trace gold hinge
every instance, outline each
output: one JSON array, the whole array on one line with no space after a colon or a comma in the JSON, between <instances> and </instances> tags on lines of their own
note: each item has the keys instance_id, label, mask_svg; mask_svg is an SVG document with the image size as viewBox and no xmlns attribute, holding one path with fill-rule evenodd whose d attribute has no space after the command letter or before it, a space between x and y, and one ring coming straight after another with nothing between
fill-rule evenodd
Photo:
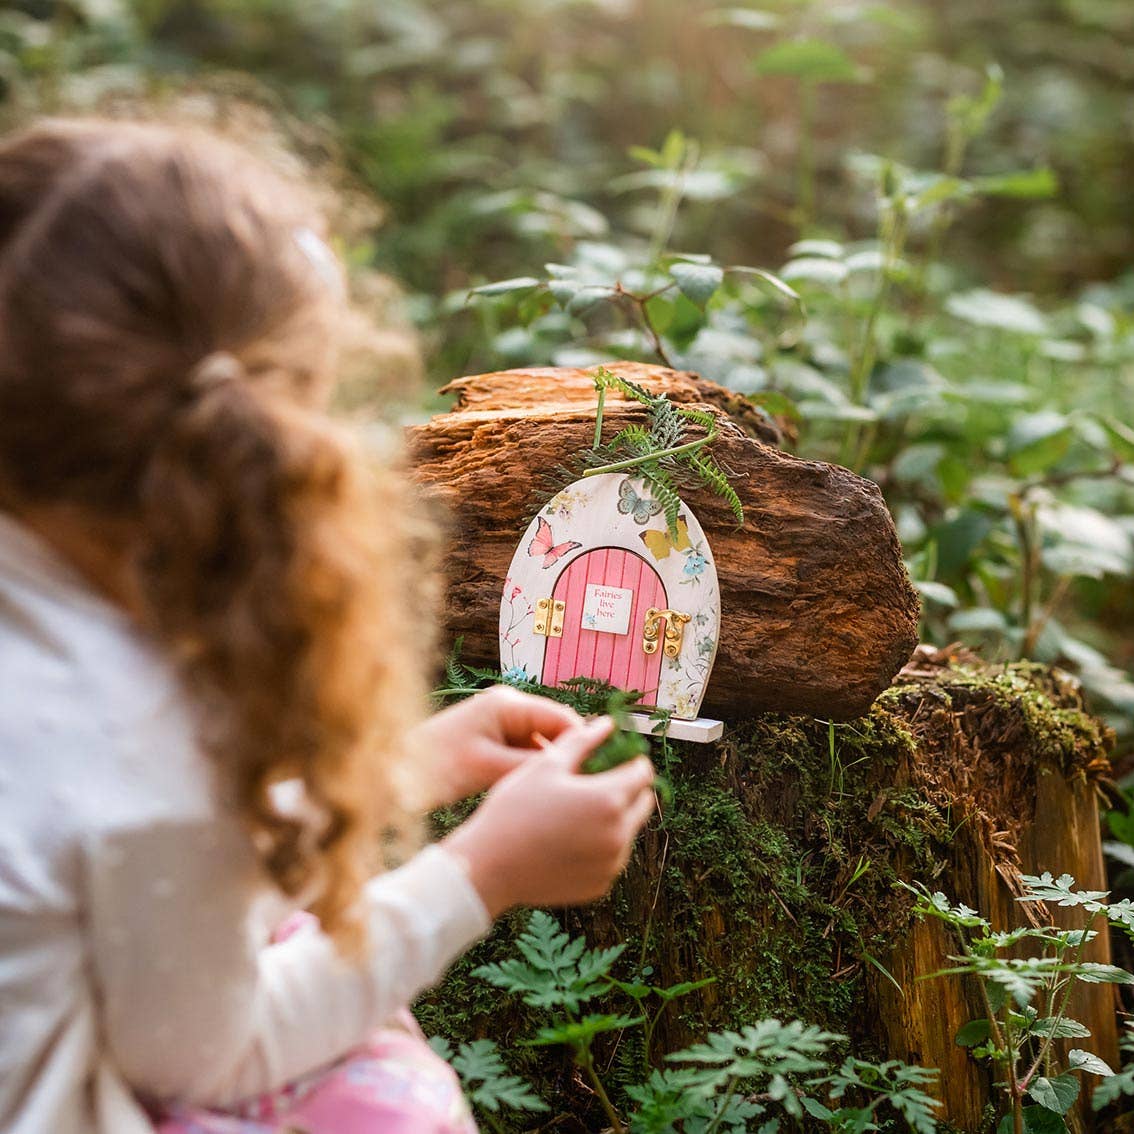
<instances>
[{"instance_id":1,"label":"gold hinge","mask_svg":"<svg viewBox=\"0 0 1134 1134\"><path fill-rule=\"evenodd\" d=\"M660 623L664 618L665 624L663 653L668 657L673 658L678 657L682 648L684 627L691 619L691 615L667 609L651 608L646 613L643 634L643 652L651 655L657 652L661 632Z\"/></svg>"},{"instance_id":2,"label":"gold hinge","mask_svg":"<svg viewBox=\"0 0 1134 1134\"><path fill-rule=\"evenodd\" d=\"M566 602L549 598L543 598L536 602L533 630L535 634L557 638L562 637Z\"/></svg>"}]
</instances>

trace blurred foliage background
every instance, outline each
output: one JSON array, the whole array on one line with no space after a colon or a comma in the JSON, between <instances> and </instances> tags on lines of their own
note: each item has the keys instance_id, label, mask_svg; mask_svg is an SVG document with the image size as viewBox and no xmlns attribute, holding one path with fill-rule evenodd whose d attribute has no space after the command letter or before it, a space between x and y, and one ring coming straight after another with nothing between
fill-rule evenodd
<instances>
[{"instance_id":1,"label":"blurred foliage background","mask_svg":"<svg viewBox=\"0 0 1134 1134\"><path fill-rule=\"evenodd\" d=\"M0 5L0 113L9 128L41 112L149 113L154 106L281 140L338 193L340 248L355 272L360 296L386 336L387 373L355 376L354 403L426 372L430 390L451 376L511 365L637 357L691 367L748 395L778 422L796 453L846 463L883 485L925 602L925 637L940 644L961 639L994 659L1030 656L1075 670L1129 752L1134 741L1134 45L1134 4L1117 0L761 0L733 5L693 0L26 0Z\"/></svg>"}]
</instances>

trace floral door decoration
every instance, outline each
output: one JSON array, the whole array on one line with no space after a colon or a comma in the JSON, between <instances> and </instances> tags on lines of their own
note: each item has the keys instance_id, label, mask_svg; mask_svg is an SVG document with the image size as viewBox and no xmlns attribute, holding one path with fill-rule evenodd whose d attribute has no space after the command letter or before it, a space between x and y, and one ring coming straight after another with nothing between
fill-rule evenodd
<instances>
[{"instance_id":1,"label":"floral door decoration","mask_svg":"<svg viewBox=\"0 0 1134 1134\"><path fill-rule=\"evenodd\" d=\"M571 483L539 510L520 539L503 590L500 623L501 669L506 677L555 685L576 676L598 678L621 688L642 690L644 704L667 710L679 721L697 718L716 653L720 630L720 600L716 569L708 542L695 514L683 502L673 529L645 480L632 474L604 473Z\"/></svg>"}]
</instances>

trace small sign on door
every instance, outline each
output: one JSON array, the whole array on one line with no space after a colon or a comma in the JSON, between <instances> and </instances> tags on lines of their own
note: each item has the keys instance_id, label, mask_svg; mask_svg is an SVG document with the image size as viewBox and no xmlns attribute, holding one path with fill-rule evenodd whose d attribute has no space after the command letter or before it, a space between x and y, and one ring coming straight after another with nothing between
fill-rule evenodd
<instances>
[{"instance_id":1,"label":"small sign on door","mask_svg":"<svg viewBox=\"0 0 1134 1134\"><path fill-rule=\"evenodd\" d=\"M633 590L593 583L586 586L581 624L583 629L620 635L628 633L634 594Z\"/></svg>"}]
</instances>

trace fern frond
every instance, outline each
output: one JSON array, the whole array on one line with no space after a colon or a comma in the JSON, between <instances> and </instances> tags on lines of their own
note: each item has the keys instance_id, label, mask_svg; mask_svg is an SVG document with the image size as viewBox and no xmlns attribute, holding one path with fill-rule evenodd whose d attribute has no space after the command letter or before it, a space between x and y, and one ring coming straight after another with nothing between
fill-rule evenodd
<instances>
[{"instance_id":1,"label":"fern frond","mask_svg":"<svg viewBox=\"0 0 1134 1134\"><path fill-rule=\"evenodd\" d=\"M598 390L614 389L646 406L649 428L636 424L625 427L603 451L593 451L583 459L589 467L586 475L618 470L632 463L662 505L670 533L675 539L681 502L673 473L686 465L702 484L724 499L739 524L743 522L743 506L727 475L707 449L720 433L720 419L711 411L672 403L666 394L652 394L639 385L598 366L591 376ZM685 437L690 425L704 429L704 437L691 440ZM602 454L631 453L624 462L604 460Z\"/></svg>"},{"instance_id":2,"label":"fern frond","mask_svg":"<svg viewBox=\"0 0 1134 1134\"><path fill-rule=\"evenodd\" d=\"M475 1106L495 1114L504 1108L536 1112L548 1111L548 1105L534 1093L530 1086L520 1078L509 1073L495 1042L487 1039L478 1039L468 1043L463 1043L457 1052L453 1052L450 1045L440 1048L430 1041L435 1050L450 1062L460 1079L469 1101Z\"/></svg>"},{"instance_id":3,"label":"fern frond","mask_svg":"<svg viewBox=\"0 0 1134 1134\"><path fill-rule=\"evenodd\" d=\"M729 506L739 524L743 524L744 516L742 502L726 476L710 453L702 449L688 458L688 463L698 474L707 487L723 498Z\"/></svg>"},{"instance_id":4,"label":"fern frond","mask_svg":"<svg viewBox=\"0 0 1134 1134\"><path fill-rule=\"evenodd\" d=\"M637 453L644 454L651 452L654 446L651 435L643 426L634 424L626 427L612 440L610 448L615 451L621 446L628 447Z\"/></svg>"},{"instance_id":5,"label":"fern frond","mask_svg":"<svg viewBox=\"0 0 1134 1134\"><path fill-rule=\"evenodd\" d=\"M650 408L650 436L656 450L672 449L681 443L685 426L685 419L669 401L667 397L657 398Z\"/></svg>"},{"instance_id":6,"label":"fern frond","mask_svg":"<svg viewBox=\"0 0 1134 1134\"><path fill-rule=\"evenodd\" d=\"M641 386L613 373L604 367L598 367L591 375L596 388L614 389L622 394L647 406L651 404L659 396L651 394Z\"/></svg>"},{"instance_id":7,"label":"fern frond","mask_svg":"<svg viewBox=\"0 0 1134 1134\"><path fill-rule=\"evenodd\" d=\"M446 658L444 665L444 670L447 684L449 688L458 689L469 685L468 677L464 667L459 660L463 645L463 636L459 636L454 642L452 650Z\"/></svg>"},{"instance_id":8,"label":"fern frond","mask_svg":"<svg viewBox=\"0 0 1134 1134\"><path fill-rule=\"evenodd\" d=\"M717 416L708 411L696 409L692 407L682 406L676 407L677 411L686 421L700 425L709 433L715 436L719 431L719 422Z\"/></svg>"},{"instance_id":9,"label":"fern frond","mask_svg":"<svg viewBox=\"0 0 1134 1134\"><path fill-rule=\"evenodd\" d=\"M678 520L682 502L671 472L658 462L650 462L642 466L642 470L648 481L656 499L662 506L670 535L675 541L678 537Z\"/></svg>"}]
</instances>

